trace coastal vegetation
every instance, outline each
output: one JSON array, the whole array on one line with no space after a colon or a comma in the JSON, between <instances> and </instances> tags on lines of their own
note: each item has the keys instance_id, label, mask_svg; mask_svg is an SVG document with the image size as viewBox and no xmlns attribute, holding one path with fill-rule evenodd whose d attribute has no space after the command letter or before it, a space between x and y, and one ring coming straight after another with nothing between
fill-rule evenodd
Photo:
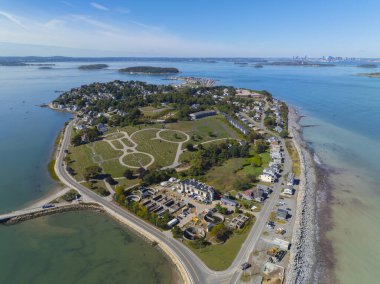
<instances>
[{"instance_id":1,"label":"coastal vegetation","mask_svg":"<svg viewBox=\"0 0 380 284\"><path fill-rule=\"evenodd\" d=\"M179 70L177 68L169 67L164 67L146 66L132 66L134 67L130 67L124 68L119 70L119 72L127 73L140 74L174 74L179 73Z\"/></svg>"},{"instance_id":2,"label":"coastal vegetation","mask_svg":"<svg viewBox=\"0 0 380 284\"><path fill-rule=\"evenodd\" d=\"M78 69L83 70L97 70L104 69L110 67L106 64L90 64L88 65L82 65L78 67Z\"/></svg>"}]
</instances>

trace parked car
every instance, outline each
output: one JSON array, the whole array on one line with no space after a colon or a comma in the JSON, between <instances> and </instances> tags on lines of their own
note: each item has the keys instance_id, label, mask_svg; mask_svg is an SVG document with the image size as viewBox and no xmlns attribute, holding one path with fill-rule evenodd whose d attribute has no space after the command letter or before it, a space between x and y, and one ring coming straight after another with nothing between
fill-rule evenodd
<instances>
[{"instance_id":1,"label":"parked car","mask_svg":"<svg viewBox=\"0 0 380 284\"><path fill-rule=\"evenodd\" d=\"M244 270L249 269L247 268L251 267L251 264L250 264L247 262L246 262L241 265L241 269Z\"/></svg>"}]
</instances>

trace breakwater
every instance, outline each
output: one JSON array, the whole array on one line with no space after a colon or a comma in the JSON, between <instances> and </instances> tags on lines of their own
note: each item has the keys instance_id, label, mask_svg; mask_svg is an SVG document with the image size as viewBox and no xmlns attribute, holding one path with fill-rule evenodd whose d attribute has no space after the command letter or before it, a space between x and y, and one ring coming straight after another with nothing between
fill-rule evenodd
<instances>
[{"instance_id":1,"label":"breakwater","mask_svg":"<svg viewBox=\"0 0 380 284\"><path fill-rule=\"evenodd\" d=\"M102 212L105 210L101 206L95 203L83 203L81 204L71 204L57 207L53 207L45 209L42 209L38 211L29 212L21 214L17 214L13 216L10 216L1 220L0 219L0 223L8 225L12 224L16 224L22 222L40 217L45 216L61 213L73 211L78 211L89 210Z\"/></svg>"}]
</instances>

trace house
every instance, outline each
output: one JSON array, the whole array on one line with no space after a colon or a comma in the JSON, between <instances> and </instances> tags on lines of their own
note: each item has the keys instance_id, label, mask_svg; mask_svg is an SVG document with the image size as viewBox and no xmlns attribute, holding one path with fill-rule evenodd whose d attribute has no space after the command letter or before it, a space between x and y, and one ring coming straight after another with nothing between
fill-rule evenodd
<instances>
[{"instance_id":1,"label":"house","mask_svg":"<svg viewBox=\"0 0 380 284\"><path fill-rule=\"evenodd\" d=\"M224 113L223 114L229 123L240 131L245 135L248 135L249 134L249 130L245 127L236 121L231 117L228 115Z\"/></svg>"},{"instance_id":2,"label":"house","mask_svg":"<svg viewBox=\"0 0 380 284\"><path fill-rule=\"evenodd\" d=\"M204 197L213 202L215 194L215 189L211 186L209 186L205 184L194 179L186 179L180 183L181 185L181 191L187 193L194 193L202 197Z\"/></svg>"},{"instance_id":3,"label":"house","mask_svg":"<svg viewBox=\"0 0 380 284\"><path fill-rule=\"evenodd\" d=\"M292 195L293 195L293 191L294 192L292 188L286 188L283 190L283 194Z\"/></svg>"},{"instance_id":4,"label":"house","mask_svg":"<svg viewBox=\"0 0 380 284\"><path fill-rule=\"evenodd\" d=\"M259 177L262 182L266 182L273 183L275 180L274 176L267 174L263 174L259 176Z\"/></svg>"},{"instance_id":5,"label":"house","mask_svg":"<svg viewBox=\"0 0 380 284\"><path fill-rule=\"evenodd\" d=\"M279 208L278 210L277 208L276 216L277 218L282 220L286 220L288 216L288 211L284 209Z\"/></svg>"},{"instance_id":6,"label":"house","mask_svg":"<svg viewBox=\"0 0 380 284\"><path fill-rule=\"evenodd\" d=\"M266 199L267 195L267 193L265 193L264 189L258 186L254 193L255 197L255 201L260 202L264 201Z\"/></svg>"},{"instance_id":7,"label":"house","mask_svg":"<svg viewBox=\"0 0 380 284\"><path fill-rule=\"evenodd\" d=\"M242 193L242 197L247 200L253 200L255 196L254 191L252 190L247 190Z\"/></svg>"},{"instance_id":8,"label":"house","mask_svg":"<svg viewBox=\"0 0 380 284\"><path fill-rule=\"evenodd\" d=\"M85 130L86 128L86 126L82 124L79 124L74 127L78 130Z\"/></svg>"},{"instance_id":9,"label":"house","mask_svg":"<svg viewBox=\"0 0 380 284\"><path fill-rule=\"evenodd\" d=\"M108 131L108 128L103 123L99 123L97 126L98 131L103 133Z\"/></svg>"},{"instance_id":10,"label":"house","mask_svg":"<svg viewBox=\"0 0 380 284\"><path fill-rule=\"evenodd\" d=\"M216 111L212 110L205 110L207 111L202 111L190 114L190 118L193 120L202 118L204 117L213 116L217 114Z\"/></svg>"},{"instance_id":11,"label":"house","mask_svg":"<svg viewBox=\"0 0 380 284\"><path fill-rule=\"evenodd\" d=\"M223 197L222 199L221 197L221 202L226 205L229 205L234 207L238 207L239 205L236 201Z\"/></svg>"}]
</instances>

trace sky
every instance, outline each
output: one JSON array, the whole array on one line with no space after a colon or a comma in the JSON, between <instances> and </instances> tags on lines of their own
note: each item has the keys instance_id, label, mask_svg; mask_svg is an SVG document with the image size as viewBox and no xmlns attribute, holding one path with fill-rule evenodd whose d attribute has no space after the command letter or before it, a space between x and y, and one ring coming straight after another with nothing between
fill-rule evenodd
<instances>
[{"instance_id":1,"label":"sky","mask_svg":"<svg viewBox=\"0 0 380 284\"><path fill-rule=\"evenodd\" d=\"M380 0L211 0L61 0L0 0L0 56L22 56L26 55L49 56L57 55L68 56L153 56L176 57L283 57L300 56L319 57L325 55L355 57L380 57Z\"/></svg>"}]
</instances>

